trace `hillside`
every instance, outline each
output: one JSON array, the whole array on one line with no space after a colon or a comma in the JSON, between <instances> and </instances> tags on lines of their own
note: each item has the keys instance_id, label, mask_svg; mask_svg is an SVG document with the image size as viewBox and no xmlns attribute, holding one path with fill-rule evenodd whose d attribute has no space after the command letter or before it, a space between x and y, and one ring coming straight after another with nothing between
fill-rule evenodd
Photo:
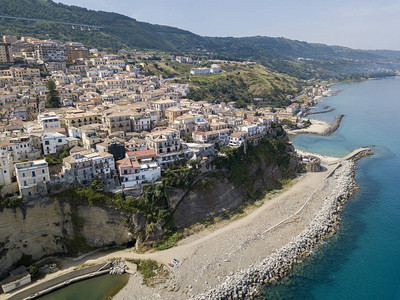
<instances>
[{"instance_id":1,"label":"hillside","mask_svg":"<svg viewBox=\"0 0 400 300\"><path fill-rule=\"evenodd\" d=\"M255 64L225 63L220 64L224 71L223 73L200 75L190 75L190 69L197 66L175 62L155 61L143 62L144 69L148 74L161 75L165 78L176 78L174 82L183 83L190 83L191 91L188 97L195 100L204 100L222 102L234 101L241 106L252 103L254 98L264 98L266 103L277 106L287 105L291 103L286 96L298 94L301 90L301 81L295 78L272 71L261 65ZM212 63L205 63L200 66L208 66Z\"/></svg>"},{"instance_id":2,"label":"hillside","mask_svg":"<svg viewBox=\"0 0 400 300\"><path fill-rule=\"evenodd\" d=\"M238 38L226 37L222 38L204 37L177 28L146 23L119 14L90 10L83 8L61 4L46 0L1 0L0 5L0 15L9 16L41 19L53 21L38 21L34 22L5 19L0 19L0 34L8 34L30 36L41 38L51 38L66 41L72 40L82 42L92 47L117 49L126 48L159 50L177 53L191 53L200 54L209 53L213 56L235 57L257 61L276 71L305 79L316 77L323 78L342 76L348 74L386 72L400 69L400 55L396 52L355 50L343 47L318 44L313 44L281 38L274 38L258 36L254 37ZM102 26L102 31L89 31L53 22L60 21ZM308 60L298 60L304 57Z\"/></svg>"},{"instance_id":3,"label":"hillside","mask_svg":"<svg viewBox=\"0 0 400 300\"><path fill-rule=\"evenodd\" d=\"M236 64L234 65L222 64L222 67L225 72L217 74L190 76L191 92L188 97L195 100L199 100L206 99L210 101L234 101L238 104L243 106L252 103L254 98L264 98L267 103L280 106L290 104L285 95L295 95L301 91L301 86L299 81L292 77L269 71L268 69L260 65L242 65Z\"/></svg>"}]
</instances>

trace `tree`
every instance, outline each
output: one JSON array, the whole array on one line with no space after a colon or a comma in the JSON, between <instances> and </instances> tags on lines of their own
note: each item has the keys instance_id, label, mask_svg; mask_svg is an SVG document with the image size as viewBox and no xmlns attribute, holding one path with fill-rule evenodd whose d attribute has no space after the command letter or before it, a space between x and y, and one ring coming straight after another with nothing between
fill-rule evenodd
<instances>
[{"instance_id":1,"label":"tree","mask_svg":"<svg viewBox=\"0 0 400 300\"><path fill-rule=\"evenodd\" d=\"M102 190L103 188L103 184L100 179L96 177L97 178L94 178L89 187L94 190Z\"/></svg>"},{"instance_id":2,"label":"tree","mask_svg":"<svg viewBox=\"0 0 400 300\"><path fill-rule=\"evenodd\" d=\"M46 104L46 108L59 108L61 107L61 103L58 91L56 89L56 85L54 81L50 79L49 79L46 86L47 86L48 91Z\"/></svg>"}]
</instances>

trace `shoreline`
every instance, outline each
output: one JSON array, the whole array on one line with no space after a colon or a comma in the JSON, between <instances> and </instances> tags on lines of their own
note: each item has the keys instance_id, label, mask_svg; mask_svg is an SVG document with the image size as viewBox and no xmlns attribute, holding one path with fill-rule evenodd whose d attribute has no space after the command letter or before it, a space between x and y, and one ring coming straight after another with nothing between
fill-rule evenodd
<instances>
[{"instance_id":1,"label":"shoreline","mask_svg":"<svg viewBox=\"0 0 400 300\"><path fill-rule=\"evenodd\" d=\"M330 123L323 121L314 119L310 119L311 123L310 127L301 129L296 129L287 131L288 135L307 134L312 134L317 135L328 136L332 134L340 128L341 122L344 117L344 115L337 115L332 123Z\"/></svg>"},{"instance_id":2,"label":"shoreline","mask_svg":"<svg viewBox=\"0 0 400 300\"><path fill-rule=\"evenodd\" d=\"M333 191L329 198L325 198L323 208L317 212L314 219L305 230L288 244L267 257L258 265L228 277L223 284L207 293L201 294L190 298L193 299L245 299L259 296L261 285L267 285L276 282L283 277L291 270L293 265L301 261L305 258L311 255L312 251L317 248L318 244L335 234L339 225L340 216L339 214L343 206L352 195L357 186L354 180L356 166L356 162L362 158L373 154L371 149L361 148L348 158L344 158L327 176L324 180L329 180L333 177L339 178L338 187L337 191ZM303 205L299 212L305 207ZM311 195L307 202L311 199Z\"/></svg>"},{"instance_id":3,"label":"shoreline","mask_svg":"<svg viewBox=\"0 0 400 300\"><path fill-rule=\"evenodd\" d=\"M277 279L276 275L283 276L294 262L289 262L287 248L293 242L293 238L298 236L315 221L316 212L320 212L325 197L329 196L327 192L327 180L336 184L333 190L338 190L337 186L354 184L354 162L348 176L340 179L334 173L348 158L340 159L320 156L325 170L321 172L302 174L291 188L278 194L270 199L266 199L261 206L251 213L220 228L211 228L195 234L184 239L175 247L163 251L141 254L136 253L129 249L107 254L97 253L77 261L63 261L63 269L37 282L36 285L49 280L71 270L75 267L84 263L89 264L99 263L114 259L153 259L167 266L174 257L181 261L177 267L169 268L170 276L165 283L158 284L154 287L148 287L142 284L142 278L138 274L131 276L126 286L119 291L113 298L117 300L144 299L217 299L236 292L238 298L257 294L261 286L267 278L263 271L267 265L265 259L271 256L277 259L281 256L282 260L274 260L282 265L281 273L275 274L275 278L269 278L266 282ZM236 287L238 283L242 283L241 297ZM365 148L352 153L362 153L370 150ZM276 265L271 270L279 270ZM283 248L286 252L281 253ZM35 284L26 289L32 288ZM273 274L270 269L269 274Z\"/></svg>"},{"instance_id":4,"label":"shoreline","mask_svg":"<svg viewBox=\"0 0 400 300\"><path fill-rule=\"evenodd\" d=\"M236 299L252 298L259 294L262 284L273 282L286 275L292 265L311 253L318 243L334 234L338 226L339 212L343 204L351 195L356 186L354 181L355 163L360 158L371 154L371 150L367 148L362 148L341 159L321 156L327 170L323 172L308 174L316 177L318 183L317 187L305 178L301 179L299 186L295 187L285 195L278 196L270 206L256 211L260 218L252 215L245 217L255 224L256 229L245 223L241 233L233 226L229 225L225 229L226 235L219 234L219 239L209 239L207 244L204 239L197 240L193 238L199 246L183 261L179 269L171 270L173 274L172 285L168 285L163 288L153 288L141 287L137 279L130 280L127 286L118 293L114 299L118 300L159 298L164 299ZM271 223L265 229L263 222L274 213L274 205L282 205L280 209L290 210L289 215L279 219L278 223ZM138 296L132 297L139 287L142 289ZM306 195L304 203L298 200ZM314 237L319 229L317 237L314 241L310 236ZM193 274L194 269L197 274Z\"/></svg>"}]
</instances>

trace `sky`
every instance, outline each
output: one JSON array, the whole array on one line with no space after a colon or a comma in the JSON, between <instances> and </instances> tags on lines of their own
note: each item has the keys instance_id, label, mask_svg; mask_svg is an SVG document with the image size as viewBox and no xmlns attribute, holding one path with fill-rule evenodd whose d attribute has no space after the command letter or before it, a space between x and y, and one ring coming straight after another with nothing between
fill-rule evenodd
<instances>
[{"instance_id":1,"label":"sky","mask_svg":"<svg viewBox=\"0 0 400 300\"><path fill-rule=\"evenodd\" d=\"M282 37L309 42L345 46L357 49L381 49L400 50L400 0L253 0L110 0L54 0L57 2L84 7L91 9L115 12L120 13L144 22L172 26L187 30L205 36L232 36L237 37L263 35L261 36Z\"/></svg>"}]
</instances>

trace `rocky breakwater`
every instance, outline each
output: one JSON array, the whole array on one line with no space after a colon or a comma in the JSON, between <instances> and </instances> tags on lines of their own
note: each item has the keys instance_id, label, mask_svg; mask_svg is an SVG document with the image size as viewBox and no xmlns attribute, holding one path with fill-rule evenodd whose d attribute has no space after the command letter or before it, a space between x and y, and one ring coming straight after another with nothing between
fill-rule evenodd
<instances>
[{"instance_id":1,"label":"rocky breakwater","mask_svg":"<svg viewBox=\"0 0 400 300\"><path fill-rule=\"evenodd\" d=\"M337 115L334 120L330 125L321 135L326 136L328 136L335 132L340 126L342 120L344 116L345 115Z\"/></svg>"},{"instance_id":2,"label":"rocky breakwater","mask_svg":"<svg viewBox=\"0 0 400 300\"><path fill-rule=\"evenodd\" d=\"M315 214L315 218L303 232L296 237L288 244L267 257L257 265L228 276L222 284L212 289L205 293L191 296L191 299L253 299L260 293L261 286L276 282L290 271L293 265L299 261L310 255L319 242L329 237L335 233L339 225L339 213L342 209L343 205L352 194L357 185L354 180L355 166L356 160L372 154L371 149L364 149L359 152L348 159L341 162L325 179L326 186L329 190L328 196L325 196L321 209Z\"/></svg>"}]
</instances>

